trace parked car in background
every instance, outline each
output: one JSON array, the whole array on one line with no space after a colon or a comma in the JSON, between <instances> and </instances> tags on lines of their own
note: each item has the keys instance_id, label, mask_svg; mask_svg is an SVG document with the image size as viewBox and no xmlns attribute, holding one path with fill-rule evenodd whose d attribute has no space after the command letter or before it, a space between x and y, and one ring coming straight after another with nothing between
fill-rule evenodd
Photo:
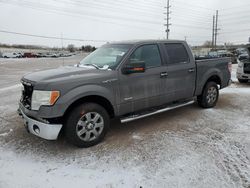
<instances>
[{"instance_id":1,"label":"parked car in background","mask_svg":"<svg viewBox=\"0 0 250 188\"><path fill-rule=\"evenodd\" d=\"M24 53L20 52L18 52L18 53L21 59L23 57Z\"/></svg>"},{"instance_id":2,"label":"parked car in background","mask_svg":"<svg viewBox=\"0 0 250 188\"><path fill-rule=\"evenodd\" d=\"M48 53L50 52L46 53L43 55L47 58L57 57L56 56L56 54L54 53Z\"/></svg>"},{"instance_id":3,"label":"parked car in background","mask_svg":"<svg viewBox=\"0 0 250 188\"><path fill-rule=\"evenodd\" d=\"M25 52L23 56L25 58L36 58L38 56L34 53L28 52Z\"/></svg>"},{"instance_id":4,"label":"parked car in background","mask_svg":"<svg viewBox=\"0 0 250 188\"><path fill-rule=\"evenodd\" d=\"M19 53L13 52L6 52L8 53L4 53L1 55L5 58L18 58L22 57Z\"/></svg>"},{"instance_id":5,"label":"parked car in background","mask_svg":"<svg viewBox=\"0 0 250 188\"><path fill-rule=\"evenodd\" d=\"M244 53L240 55L239 56L237 62L238 60L237 76L238 81L241 83L247 83L250 79L250 45L247 49L246 47L247 53Z\"/></svg>"},{"instance_id":6,"label":"parked car in background","mask_svg":"<svg viewBox=\"0 0 250 188\"><path fill-rule=\"evenodd\" d=\"M37 53L36 52L36 57L39 58L45 57L44 53L39 53L41 52Z\"/></svg>"},{"instance_id":7,"label":"parked car in background","mask_svg":"<svg viewBox=\"0 0 250 188\"><path fill-rule=\"evenodd\" d=\"M236 55L238 56L242 54L247 54L248 53L246 48L238 48L234 51L236 51Z\"/></svg>"},{"instance_id":8,"label":"parked car in background","mask_svg":"<svg viewBox=\"0 0 250 188\"><path fill-rule=\"evenodd\" d=\"M231 62L234 64L237 64L237 56L231 52L230 52L226 50L219 50L217 51L212 51L208 52L208 57L213 58L223 57L227 57L231 58Z\"/></svg>"},{"instance_id":9,"label":"parked car in background","mask_svg":"<svg viewBox=\"0 0 250 188\"><path fill-rule=\"evenodd\" d=\"M219 57L218 52L216 51L211 51L209 52L208 53L208 57L215 58Z\"/></svg>"},{"instance_id":10,"label":"parked car in background","mask_svg":"<svg viewBox=\"0 0 250 188\"><path fill-rule=\"evenodd\" d=\"M185 41L170 40L158 41L151 40L147 41L136 41L113 43L107 44L99 48L86 57L78 65L64 67L27 74L21 80L23 87L22 95L19 105L19 114L24 118L25 126L29 133L33 134L42 138L50 140L56 140L61 130L63 130L67 140L74 145L81 147L88 147L96 144L103 140L110 126L110 119L117 117L124 123L162 112L192 104L197 99L199 105L204 108L211 108L215 106L218 100L219 94L219 90L228 86L231 82L231 73L232 67L230 58L219 58L207 59L196 61L193 56L191 50Z\"/></svg>"}]
</instances>

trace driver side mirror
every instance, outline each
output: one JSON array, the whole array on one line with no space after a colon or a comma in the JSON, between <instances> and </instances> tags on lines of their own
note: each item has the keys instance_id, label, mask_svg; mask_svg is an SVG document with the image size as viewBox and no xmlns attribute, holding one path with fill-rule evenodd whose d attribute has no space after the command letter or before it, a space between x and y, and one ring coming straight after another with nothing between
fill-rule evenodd
<instances>
[{"instance_id":1,"label":"driver side mirror","mask_svg":"<svg viewBox=\"0 0 250 188\"><path fill-rule=\"evenodd\" d=\"M146 72L145 71L145 62L143 61L137 61L135 62L130 63L132 62L130 62L125 65L122 69L122 73L125 74L140 73Z\"/></svg>"}]
</instances>

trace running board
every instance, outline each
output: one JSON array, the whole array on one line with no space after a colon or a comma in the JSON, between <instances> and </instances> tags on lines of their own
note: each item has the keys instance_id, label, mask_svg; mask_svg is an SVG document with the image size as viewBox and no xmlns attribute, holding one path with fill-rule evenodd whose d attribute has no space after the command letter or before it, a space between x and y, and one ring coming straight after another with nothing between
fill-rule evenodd
<instances>
[{"instance_id":1,"label":"running board","mask_svg":"<svg viewBox=\"0 0 250 188\"><path fill-rule=\"evenodd\" d=\"M156 114L164 112L175 109L181 107L193 104L194 103L193 99L192 101L184 102L185 103L180 103L176 105L172 105L165 108L159 109L155 111L152 111L148 113L138 115L137 113L137 115L133 115L126 117L121 118L121 123L125 123L139 119L150 116Z\"/></svg>"}]
</instances>

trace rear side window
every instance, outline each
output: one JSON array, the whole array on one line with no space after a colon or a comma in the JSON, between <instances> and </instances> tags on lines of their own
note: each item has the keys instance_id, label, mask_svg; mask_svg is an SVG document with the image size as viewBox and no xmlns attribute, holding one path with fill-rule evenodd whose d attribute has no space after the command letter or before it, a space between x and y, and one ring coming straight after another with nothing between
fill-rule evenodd
<instances>
[{"instance_id":1,"label":"rear side window","mask_svg":"<svg viewBox=\"0 0 250 188\"><path fill-rule=\"evenodd\" d=\"M169 59L169 60L168 64L172 64L187 63L189 62L189 57L187 52L186 49L183 44L165 44L165 48L167 52Z\"/></svg>"},{"instance_id":2,"label":"rear side window","mask_svg":"<svg viewBox=\"0 0 250 188\"><path fill-rule=\"evenodd\" d=\"M161 66L161 59L158 47L158 46L154 44L150 45L152 44L148 45L144 45L136 49L130 57L129 59L130 63L141 61L145 62L146 66L146 68L158 67Z\"/></svg>"}]
</instances>

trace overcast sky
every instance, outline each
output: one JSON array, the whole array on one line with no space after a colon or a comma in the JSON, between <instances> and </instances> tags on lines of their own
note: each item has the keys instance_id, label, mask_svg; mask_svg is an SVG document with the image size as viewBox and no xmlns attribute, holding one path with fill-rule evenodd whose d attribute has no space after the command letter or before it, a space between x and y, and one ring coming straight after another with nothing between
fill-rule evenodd
<instances>
[{"instance_id":1,"label":"overcast sky","mask_svg":"<svg viewBox=\"0 0 250 188\"><path fill-rule=\"evenodd\" d=\"M79 46L89 44L99 46L108 41L113 41L139 39L164 39L166 36L164 25L164 6L166 6L166 0L114 0L47 0L0 0L0 30L37 35L79 39L91 41L73 41L39 38L3 33L0 32L0 43L21 44L31 44L53 46L66 46L71 43ZM170 0L171 8L171 14L170 39L185 39L192 45L202 44L204 41L211 40L212 30L212 18L216 10L219 9L219 32L218 41L220 44L225 42L242 43L247 43L250 36L250 4L249 0L188 0Z\"/></svg>"}]
</instances>

